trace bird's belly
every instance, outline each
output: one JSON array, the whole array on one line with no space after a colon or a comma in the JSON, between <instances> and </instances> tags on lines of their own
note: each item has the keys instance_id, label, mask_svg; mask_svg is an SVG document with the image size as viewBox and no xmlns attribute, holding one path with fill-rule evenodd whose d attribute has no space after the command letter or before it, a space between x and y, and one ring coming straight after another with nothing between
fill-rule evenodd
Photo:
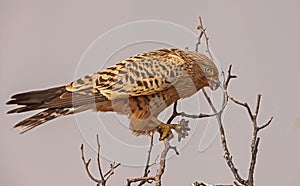
<instances>
[{"instance_id":1,"label":"bird's belly","mask_svg":"<svg viewBox=\"0 0 300 186\"><path fill-rule=\"evenodd\" d=\"M153 117L157 118L158 115L169 106L176 101L181 98L190 96L196 92L191 89L180 92L174 86L168 89L154 94L148 95L133 96L131 97L113 100L105 103L99 103L97 107L97 111L101 111L103 112L110 111L119 112L117 113L128 115L131 122L130 125L130 129L141 134L141 131L150 131L157 127L157 123L153 123L151 119Z\"/></svg>"}]
</instances>

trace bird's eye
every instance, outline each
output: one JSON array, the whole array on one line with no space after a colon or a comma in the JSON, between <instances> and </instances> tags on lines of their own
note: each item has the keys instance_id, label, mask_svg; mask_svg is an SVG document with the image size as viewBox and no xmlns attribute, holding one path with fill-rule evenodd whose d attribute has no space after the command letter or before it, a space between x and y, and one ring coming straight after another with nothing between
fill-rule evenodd
<instances>
[{"instance_id":1,"label":"bird's eye","mask_svg":"<svg viewBox=\"0 0 300 186\"><path fill-rule=\"evenodd\" d=\"M210 73L211 71L211 69L209 68L207 68L205 69L207 73Z\"/></svg>"}]
</instances>

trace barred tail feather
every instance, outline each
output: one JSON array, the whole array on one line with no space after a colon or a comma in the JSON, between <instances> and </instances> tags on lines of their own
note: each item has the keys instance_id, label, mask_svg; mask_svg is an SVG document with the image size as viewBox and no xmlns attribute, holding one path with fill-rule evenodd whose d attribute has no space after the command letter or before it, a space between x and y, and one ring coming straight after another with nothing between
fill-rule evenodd
<instances>
[{"instance_id":1,"label":"barred tail feather","mask_svg":"<svg viewBox=\"0 0 300 186\"><path fill-rule=\"evenodd\" d=\"M38 113L35 115L20 122L16 124L13 128L20 128L21 130L20 134L21 133L22 134L44 123L54 119L61 116L70 114L74 113L75 108L51 108Z\"/></svg>"},{"instance_id":2,"label":"barred tail feather","mask_svg":"<svg viewBox=\"0 0 300 186\"><path fill-rule=\"evenodd\" d=\"M23 105L25 106L21 107L8 111L7 114L15 113L19 113L29 111L40 109L49 108L50 105L45 105L46 102L50 102L52 100L56 98L58 98L66 92L65 86L60 86L62 87L57 87L44 90L33 91L17 94L12 96L10 102L9 100L6 104L10 105L12 104Z\"/></svg>"},{"instance_id":3,"label":"barred tail feather","mask_svg":"<svg viewBox=\"0 0 300 186\"><path fill-rule=\"evenodd\" d=\"M95 107L95 103L98 103L107 101L106 97L100 93L92 91L92 88L89 88L75 92L68 91L65 86L61 86L44 90L40 90L27 92L14 95L10 98L12 99L5 104L11 105L12 104L20 105L20 107L11 110L7 112L8 114L15 113L20 113L30 111L39 110L43 110L35 115L20 122L13 127L22 129L21 133L26 132L46 122L54 119L58 117L70 114L77 112L81 112Z\"/></svg>"}]
</instances>

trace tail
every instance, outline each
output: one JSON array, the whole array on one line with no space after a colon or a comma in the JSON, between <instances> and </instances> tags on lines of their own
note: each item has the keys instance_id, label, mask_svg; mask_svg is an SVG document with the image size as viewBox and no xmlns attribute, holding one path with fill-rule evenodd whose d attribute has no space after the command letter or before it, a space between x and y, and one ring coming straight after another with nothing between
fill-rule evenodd
<instances>
[{"instance_id":1,"label":"tail","mask_svg":"<svg viewBox=\"0 0 300 186\"><path fill-rule=\"evenodd\" d=\"M25 105L22 107L18 108L8 111L7 114L15 113L19 113L29 111L45 108L49 108L51 106L47 103L49 103L54 99L66 93L67 92L64 85L60 87L57 87L44 90L32 91L24 93L17 94L12 96L11 99L13 99L9 101L5 104L12 105L10 104ZM55 108L55 105L52 105L53 108Z\"/></svg>"},{"instance_id":2,"label":"tail","mask_svg":"<svg viewBox=\"0 0 300 186\"><path fill-rule=\"evenodd\" d=\"M106 97L100 95L96 95L75 93L68 91L65 86L61 86L44 90L32 91L24 93L13 95L10 100L6 104L10 105L13 104L21 105L21 107L11 110L7 112L8 114L15 113L19 113L41 109L43 110L35 115L20 122L15 125L14 128L21 128L21 133L24 133L46 122L54 119L58 117L83 111L92 108L88 105L91 103L95 103L96 99L101 101ZM86 92L91 90L82 90ZM73 99L75 95L75 104Z\"/></svg>"},{"instance_id":3,"label":"tail","mask_svg":"<svg viewBox=\"0 0 300 186\"><path fill-rule=\"evenodd\" d=\"M13 128L20 128L21 130L20 134L21 133L22 134L44 123L51 120L55 119L55 118L69 114L74 113L74 108L50 108L52 109L48 109L41 112L16 124Z\"/></svg>"}]
</instances>

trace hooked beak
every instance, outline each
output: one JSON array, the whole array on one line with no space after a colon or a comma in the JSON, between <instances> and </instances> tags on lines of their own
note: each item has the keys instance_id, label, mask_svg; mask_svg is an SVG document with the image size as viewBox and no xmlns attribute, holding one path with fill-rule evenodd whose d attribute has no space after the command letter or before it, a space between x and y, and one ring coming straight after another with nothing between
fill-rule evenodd
<instances>
[{"instance_id":1,"label":"hooked beak","mask_svg":"<svg viewBox=\"0 0 300 186\"><path fill-rule=\"evenodd\" d=\"M220 82L217 78L217 80L208 80L210 88L212 89L210 90L215 90L220 86Z\"/></svg>"}]
</instances>

